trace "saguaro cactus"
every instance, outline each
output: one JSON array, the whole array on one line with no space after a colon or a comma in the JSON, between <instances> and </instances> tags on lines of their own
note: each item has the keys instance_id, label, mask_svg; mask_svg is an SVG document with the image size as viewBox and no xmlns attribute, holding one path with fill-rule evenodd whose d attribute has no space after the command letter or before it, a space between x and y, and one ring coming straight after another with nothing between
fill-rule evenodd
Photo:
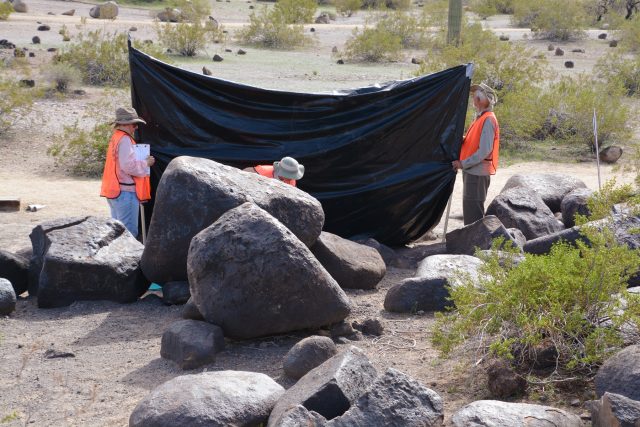
<instances>
[{"instance_id":1,"label":"saguaro cactus","mask_svg":"<svg viewBox=\"0 0 640 427\"><path fill-rule=\"evenodd\" d=\"M462 11L462 0L449 0L448 20L448 24L447 43L452 44L458 45L460 38L461 31Z\"/></svg>"}]
</instances>

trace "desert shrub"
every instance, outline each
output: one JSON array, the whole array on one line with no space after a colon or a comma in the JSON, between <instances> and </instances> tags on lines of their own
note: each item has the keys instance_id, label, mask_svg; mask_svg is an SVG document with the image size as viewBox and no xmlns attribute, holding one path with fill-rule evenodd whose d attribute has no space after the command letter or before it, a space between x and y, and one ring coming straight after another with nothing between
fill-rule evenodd
<instances>
[{"instance_id":1,"label":"desert shrub","mask_svg":"<svg viewBox=\"0 0 640 427\"><path fill-rule=\"evenodd\" d=\"M0 2L0 20L7 20L10 15L14 10L12 5L9 1L5 0Z\"/></svg>"},{"instance_id":2,"label":"desert shrub","mask_svg":"<svg viewBox=\"0 0 640 427\"><path fill-rule=\"evenodd\" d=\"M377 26L362 29L355 28L351 37L347 42L345 48L345 57L352 59L367 62L393 61L399 58L402 47L402 42L401 37L391 32L385 27L377 25Z\"/></svg>"},{"instance_id":3,"label":"desert shrub","mask_svg":"<svg viewBox=\"0 0 640 427\"><path fill-rule=\"evenodd\" d=\"M629 52L636 53L640 53L640 17L636 15L632 18L624 22L615 33L616 37L620 39L620 47Z\"/></svg>"},{"instance_id":4,"label":"desert shrub","mask_svg":"<svg viewBox=\"0 0 640 427\"><path fill-rule=\"evenodd\" d=\"M336 12L349 17L356 13L362 6L362 0L334 0L334 4L336 9Z\"/></svg>"},{"instance_id":5,"label":"desert shrub","mask_svg":"<svg viewBox=\"0 0 640 427\"><path fill-rule=\"evenodd\" d=\"M61 166L67 168L74 175L97 177L101 175L103 170L108 143L112 132L113 126L109 123L101 123L97 124L90 130L86 130L79 127L77 122L71 126L65 126L62 134L58 135L54 138L54 142L48 150L48 154L54 158L56 166Z\"/></svg>"},{"instance_id":6,"label":"desert shrub","mask_svg":"<svg viewBox=\"0 0 640 427\"><path fill-rule=\"evenodd\" d=\"M400 10L404 10L408 9L411 5L411 0L362 0L362 9L383 9Z\"/></svg>"},{"instance_id":7,"label":"desert shrub","mask_svg":"<svg viewBox=\"0 0 640 427\"><path fill-rule=\"evenodd\" d=\"M181 23L173 24L169 23L161 24L156 24L155 30L159 41L170 50L174 51L183 56L195 56L201 50L205 48L207 43L209 30L206 26L199 22L193 23Z\"/></svg>"},{"instance_id":8,"label":"desert shrub","mask_svg":"<svg viewBox=\"0 0 640 427\"><path fill-rule=\"evenodd\" d=\"M121 87L128 85L130 72L128 59L127 38L126 33L106 33L96 29L85 34L81 33L56 55L55 62L68 64L80 70L84 82L88 84ZM133 42L134 47L141 49L153 56L163 59L167 58L153 45L144 45L137 41Z\"/></svg>"},{"instance_id":9,"label":"desert shrub","mask_svg":"<svg viewBox=\"0 0 640 427\"><path fill-rule=\"evenodd\" d=\"M597 63L595 69L598 76L609 82L622 86L625 89L628 96L636 96L640 95L640 57L636 56L627 58L617 53L612 53L600 58Z\"/></svg>"},{"instance_id":10,"label":"desert shrub","mask_svg":"<svg viewBox=\"0 0 640 427\"><path fill-rule=\"evenodd\" d=\"M317 9L317 4L316 0L278 0L274 7L274 13L278 13L282 15L285 23L290 24L301 24L313 22L313 19Z\"/></svg>"},{"instance_id":11,"label":"desert shrub","mask_svg":"<svg viewBox=\"0 0 640 427\"><path fill-rule=\"evenodd\" d=\"M193 22L200 22L208 17L211 12L211 5L209 1L205 0L172 0L170 3L172 8L180 9L181 15L184 21Z\"/></svg>"},{"instance_id":12,"label":"desert shrub","mask_svg":"<svg viewBox=\"0 0 640 427\"><path fill-rule=\"evenodd\" d=\"M608 180L603 186L602 189L596 192L587 200L587 204L590 214L589 216L577 215L575 219L577 225L583 225L590 221L604 219L610 215L614 205L622 203L626 203L633 207L638 207L638 198L631 184L627 184L616 186L616 179Z\"/></svg>"},{"instance_id":13,"label":"desert shrub","mask_svg":"<svg viewBox=\"0 0 640 427\"><path fill-rule=\"evenodd\" d=\"M513 14L514 10L513 5L513 0L472 0L470 3L470 9L477 14L483 19L493 15L500 14Z\"/></svg>"},{"instance_id":14,"label":"desert shrub","mask_svg":"<svg viewBox=\"0 0 640 427\"><path fill-rule=\"evenodd\" d=\"M0 134L5 132L19 120L21 116L25 115L31 108L34 99L37 95L35 89L25 87L15 80L7 78L0 78Z\"/></svg>"},{"instance_id":15,"label":"desert shrub","mask_svg":"<svg viewBox=\"0 0 640 427\"><path fill-rule=\"evenodd\" d=\"M308 44L312 40L307 36L305 36L303 26L299 24L287 24L283 15L274 9L270 11L264 6L258 13L252 12L249 17L250 21L249 24L239 31L237 37L243 43L256 45L269 48L280 49L289 49Z\"/></svg>"},{"instance_id":16,"label":"desert shrub","mask_svg":"<svg viewBox=\"0 0 640 427\"><path fill-rule=\"evenodd\" d=\"M513 20L519 26L531 27L537 37L555 40L567 40L571 38L579 37L583 36L588 21L584 7L579 0L540 0L535 2L531 2L527 0L514 0L514 11Z\"/></svg>"},{"instance_id":17,"label":"desert shrub","mask_svg":"<svg viewBox=\"0 0 640 427\"><path fill-rule=\"evenodd\" d=\"M386 29L388 32L399 37L401 42L402 48L408 49L412 48L417 49L423 48L427 42L427 36L423 27L418 18L411 14L401 11L394 11L381 18L376 24L377 27Z\"/></svg>"},{"instance_id":18,"label":"desert shrub","mask_svg":"<svg viewBox=\"0 0 640 427\"><path fill-rule=\"evenodd\" d=\"M584 233L590 244L578 243L576 248L564 243L555 244L548 255L525 255L525 259L519 264L508 262L496 252L484 257L486 264L481 268L480 285L476 287L469 279L463 285L450 289L451 300L455 307L450 312L438 315L433 337L434 344L446 355L460 346L478 351L481 357L495 355L509 359L524 372L535 366L539 349L552 346L557 354L555 374L562 377L571 374L592 374L594 368L622 345L621 329L628 325L640 327L640 296L627 293L627 280L637 269L640 258L638 252L616 243L613 232L605 227L602 231L589 227L583 227ZM628 303L623 312L623 297Z\"/></svg>"},{"instance_id":19,"label":"desert shrub","mask_svg":"<svg viewBox=\"0 0 640 427\"><path fill-rule=\"evenodd\" d=\"M49 82L53 84L54 88L61 93L65 93L73 86L79 84L82 78L80 71L69 64L63 63L52 63L44 71L44 75Z\"/></svg>"}]
</instances>

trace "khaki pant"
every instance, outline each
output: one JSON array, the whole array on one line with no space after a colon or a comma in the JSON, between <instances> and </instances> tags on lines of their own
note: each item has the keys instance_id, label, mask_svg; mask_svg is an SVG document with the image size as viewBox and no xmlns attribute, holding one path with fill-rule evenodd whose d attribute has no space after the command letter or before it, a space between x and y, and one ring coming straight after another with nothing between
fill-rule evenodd
<instances>
[{"instance_id":1,"label":"khaki pant","mask_svg":"<svg viewBox=\"0 0 640 427\"><path fill-rule=\"evenodd\" d=\"M482 176L474 175L463 172L463 211L464 225L470 224L484 217L484 205L486 198L488 188L490 184L490 176Z\"/></svg>"}]
</instances>

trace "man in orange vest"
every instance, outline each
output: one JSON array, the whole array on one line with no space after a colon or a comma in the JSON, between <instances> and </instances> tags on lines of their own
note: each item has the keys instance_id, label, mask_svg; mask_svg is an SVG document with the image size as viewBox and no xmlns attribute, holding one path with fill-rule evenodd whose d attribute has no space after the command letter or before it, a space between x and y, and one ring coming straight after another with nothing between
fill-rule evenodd
<instances>
[{"instance_id":1,"label":"man in orange vest","mask_svg":"<svg viewBox=\"0 0 640 427\"><path fill-rule=\"evenodd\" d=\"M296 181L302 178L305 170L304 166L299 164L298 161L291 157L284 157L279 161L274 162L273 165L259 165L252 167L245 168L244 171L253 172L266 177L278 179L285 183L296 187Z\"/></svg>"},{"instance_id":2,"label":"man in orange vest","mask_svg":"<svg viewBox=\"0 0 640 427\"><path fill-rule=\"evenodd\" d=\"M480 85L471 85L471 91L476 112L476 118L470 126L463 140L459 160L452 161L452 166L455 171L462 169L463 173L463 211L464 225L470 224L484 217L484 206L490 181L490 176L496 173L499 157L499 126L493 108L498 99L494 90L482 82Z\"/></svg>"},{"instance_id":3,"label":"man in orange vest","mask_svg":"<svg viewBox=\"0 0 640 427\"><path fill-rule=\"evenodd\" d=\"M139 123L146 124L133 108L118 108L115 113L116 117L113 122L114 130L108 145L100 195L107 198L112 217L122 222L129 231L137 238L138 232L138 214L140 203L150 200L150 181L146 170L156 162L153 156L149 156L144 160L137 160L133 147L136 143L133 137Z\"/></svg>"}]
</instances>

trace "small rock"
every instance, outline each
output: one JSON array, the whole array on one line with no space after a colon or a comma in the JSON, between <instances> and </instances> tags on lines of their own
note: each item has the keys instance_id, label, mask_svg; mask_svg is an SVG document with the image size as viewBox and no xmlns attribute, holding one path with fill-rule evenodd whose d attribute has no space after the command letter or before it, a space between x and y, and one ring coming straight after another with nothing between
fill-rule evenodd
<instances>
[{"instance_id":1,"label":"small rock","mask_svg":"<svg viewBox=\"0 0 640 427\"><path fill-rule=\"evenodd\" d=\"M606 163L614 163L619 160L623 153L623 149L618 146L609 146L600 151L599 156L600 160Z\"/></svg>"},{"instance_id":2,"label":"small rock","mask_svg":"<svg viewBox=\"0 0 640 427\"><path fill-rule=\"evenodd\" d=\"M607 33L601 33L598 35L598 39L603 40L605 40L607 37Z\"/></svg>"},{"instance_id":3,"label":"small rock","mask_svg":"<svg viewBox=\"0 0 640 427\"><path fill-rule=\"evenodd\" d=\"M554 51L555 50L555 46L551 44L549 44L547 48L549 52L550 51Z\"/></svg>"},{"instance_id":4,"label":"small rock","mask_svg":"<svg viewBox=\"0 0 640 427\"><path fill-rule=\"evenodd\" d=\"M250 4L249 9L254 9L254 7L255 6L251 5Z\"/></svg>"},{"instance_id":5,"label":"small rock","mask_svg":"<svg viewBox=\"0 0 640 427\"><path fill-rule=\"evenodd\" d=\"M328 13L324 12L323 12L315 19L315 23L318 24L329 24L330 22L330 17Z\"/></svg>"},{"instance_id":6,"label":"small rock","mask_svg":"<svg viewBox=\"0 0 640 427\"><path fill-rule=\"evenodd\" d=\"M50 26L45 24L37 27L37 30L40 31L48 31L50 30Z\"/></svg>"},{"instance_id":7,"label":"small rock","mask_svg":"<svg viewBox=\"0 0 640 427\"><path fill-rule=\"evenodd\" d=\"M332 49L332 53L338 53L338 49L337 46L333 46Z\"/></svg>"},{"instance_id":8,"label":"small rock","mask_svg":"<svg viewBox=\"0 0 640 427\"><path fill-rule=\"evenodd\" d=\"M209 76L213 75L212 74L212 71L205 66L203 66L202 71L203 74Z\"/></svg>"},{"instance_id":9,"label":"small rock","mask_svg":"<svg viewBox=\"0 0 640 427\"><path fill-rule=\"evenodd\" d=\"M131 32L134 32L138 30L137 27L133 26L129 28L130 33Z\"/></svg>"},{"instance_id":10,"label":"small rock","mask_svg":"<svg viewBox=\"0 0 640 427\"><path fill-rule=\"evenodd\" d=\"M422 64L423 61L420 59L414 57L411 59L411 63L413 64L417 64L416 65Z\"/></svg>"},{"instance_id":11,"label":"small rock","mask_svg":"<svg viewBox=\"0 0 640 427\"><path fill-rule=\"evenodd\" d=\"M69 16L74 16L75 12L75 9L71 9L71 10L66 11L62 13L62 15Z\"/></svg>"},{"instance_id":12,"label":"small rock","mask_svg":"<svg viewBox=\"0 0 640 427\"><path fill-rule=\"evenodd\" d=\"M572 52L575 53L585 53L585 50L583 49L577 48L579 49L572 49Z\"/></svg>"},{"instance_id":13,"label":"small rock","mask_svg":"<svg viewBox=\"0 0 640 427\"><path fill-rule=\"evenodd\" d=\"M293 346L286 354L283 361L283 368L286 375L292 378L297 379L301 378L311 370L337 354L337 347L330 338L321 336L311 336L300 341Z\"/></svg>"},{"instance_id":14,"label":"small rock","mask_svg":"<svg viewBox=\"0 0 640 427\"><path fill-rule=\"evenodd\" d=\"M337 323L333 325L330 332L331 332L331 336L335 338L341 336L346 336L350 335L354 333L353 327L347 322L343 320L343 321Z\"/></svg>"},{"instance_id":15,"label":"small rock","mask_svg":"<svg viewBox=\"0 0 640 427\"><path fill-rule=\"evenodd\" d=\"M573 61L565 61L564 66L569 69L575 68L574 67L575 65Z\"/></svg>"},{"instance_id":16,"label":"small rock","mask_svg":"<svg viewBox=\"0 0 640 427\"><path fill-rule=\"evenodd\" d=\"M73 90L73 92L74 95L82 96L86 95L86 91L82 89L77 89Z\"/></svg>"},{"instance_id":17,"label":"small rock","mask_svg":"<svg viewBox=\"0 0 640 427\"><path fill-rule=\"evenodd\" d=\"M618 41L616 40L611 40L609 43L609 47L610 47L614 48L618 46Z\"/></svg>"},{"instance_id":18,"label":"small rock","mask_svg":"<svg viewBox=\"0 0 640 427\"><path fill-rule=\"evenodd\" d=\"M48 12L47 15L54 15L56 14L52 12Z\"/></svg>"},{"instance_id":19,"label":"small rock","mask_svg":"<svg viewBox=\"0 0 640 427\"><path fill-rule=\"evenodd\" d=\"M225 50L226 53L230 53L233 51L231 49L227 48Z\"/></svg>"},{"instance_id":20,"label":"small rock","mask_svg":"<svg viewBox=\"0 0 640 427\"><path fill-rule=\"evenodd\" d=\"M0 277L0 316L5 316L13 312L15 308L17 300L15 292L13 286L9 280Z\"/></svg>"},{"instance_id":21,"label":"small rock","mask_svg":"<svg viewBox=\"0 0 640 427\"><path fill-rule=\"evenodd\" d=\"M161 357L175 362L183 369L194 369L206 364L215 362L215 355L225 347L224 338L222 329L217 326L206 322L194 320L181 320L171 324L163 334L161 342Z\"/></svg>"},{"instance_id":22,"label":"small rock","mask_svg":"<svg viewBox=\"0 0 640 427\"><path fill-rule=\"evenodd\" d=\"M15 44L12 43L5 39L1 39L0 42L0 48L3 49L14 49L16 48Z\"/></svg>"},{"instance_id":23,"label":"small rock","mask_svg":"<svg viewBox=\"0 0 640 427\"><path fill-rule=\"evenodd\" d=\"M247 52L242 49L239 49L237 52L238 55L245 55Z\"/></svg>"},{"instance_id":24,"label":"small rock","mask_svg":"<svg viewBox=\"0 0 640 427\"><path fill-rule=\"evenodd\" d=\"M362 324L361 324L356 321L353 322L353 328L361 332L366 335L380 336L384 333L384 328L379 318L373 318L364 320Z\"/></svg>"},{"instance_id":25,"label":"small rock","mask_svg":"<svg viewBox=\"0 0 640 427\"><path fill-rule=\"evenodd\" d=\"M223 57L219 56L221 55L215 54L212 59L215 62L221 62L223 61Z\"/></svg>"},{"instance_id":26,"label":"small rock","mask_svg":"<svg viewBox=\"0 0 640 427\"><path fill-rule=\"evenodd\" d=\"M66 352L60 351L53 349L49 349L44 353L44 357L47 359L62 358L75 358L75 354L70 352Z\"/></svg>"},{"instance_id":27,"label":"small rock","mask_svg":"<svg viewBox=\"0 0 640 427\"><path fill-rule=\"evenodd\" d=\"M500 35L499 38L500 41L509 41L509 39L510 39L508 35Z\"/></svg>"},{"instance_id":28,"label":"small rock","mask_svg":"<svg viewBox=\"0 0 640 427\"><path fill-rule=\"evenodd\" d=\"M19 82L21 86L26 87L34 87L35 85L35 81L32 79L23 79Z\"/></svg>"},{"instance_id":29,"label":"small rock","mask_svg":"<svg viewBox=\"0 0 640 427\"><path fill-rule=\"evenodd\" d=\"M577 398L571 400L570 405L573 407L579 407L581 404L581 400Z\"/></svg>"},{"instance_id":30,"label":"small rock","mask_svg":"<svg viewBox=\"0 0 640 427\"><path fill-rule=\"evenodd\" d=\"M35 44L40 44L41 42L40 38L38 36L34 36L33 38L32 36L32 43Z\"/></svg>"},{"instance_id":31,"label":"small rock","mask_svg":"<svg viewBox=\"0 0 640 427\"><path fill-rule=\"evenodd\" d=\"M310 32L315 32L316 31L314 27L311 27L310 30Z\"/></svg>"},{"instance_id":32,"label":"small rock","mask_svg":"<svg viewBox=\"0 0 640 427\"><path fill-rule=\"evenodd\" d=\"M57 48L53 47L49 48L48 47L47 52L57 52L58 50Z\"/></svg>"},{"instance_id":33,"label":"small rock","mask_svg":"<svg viewBox=\"0 0 640 427\"><path fill-rule=\"evenodd\" d=\"M559 47L555 49L555 56L563 56L564 54L564 50L560 49L562 48L559 48Z\"/></svg>"},{"instance_id":34,"label":"small rock","mask_svg":"<svg viewBox=\"0 0 640 427\"><path fill-rule=\"evenodd\" d=\"M36 56L34 52L29 52L29 57L35 57Z\"/></svg>"},{"instance_id":35,"label":"small rock","mask_svg":"<svg viewBox=\"0 0 640 427\"><path fill-rule=\"evenodd\" d=\"M62 40L63 42L67 42L71 40L69 36L68 35L64 35Z\"/></svg>"},{"instance_id":36,"label":"small rock","mask_svg":"<svg viewBox=\"0 0 640 427\"><path fill-rule=\"evenodd\" d=\"M344 61L342 59L338 59L340 60L337 60L337 64L342 65L344 64Z\"/></svg>"}]
</instances>

